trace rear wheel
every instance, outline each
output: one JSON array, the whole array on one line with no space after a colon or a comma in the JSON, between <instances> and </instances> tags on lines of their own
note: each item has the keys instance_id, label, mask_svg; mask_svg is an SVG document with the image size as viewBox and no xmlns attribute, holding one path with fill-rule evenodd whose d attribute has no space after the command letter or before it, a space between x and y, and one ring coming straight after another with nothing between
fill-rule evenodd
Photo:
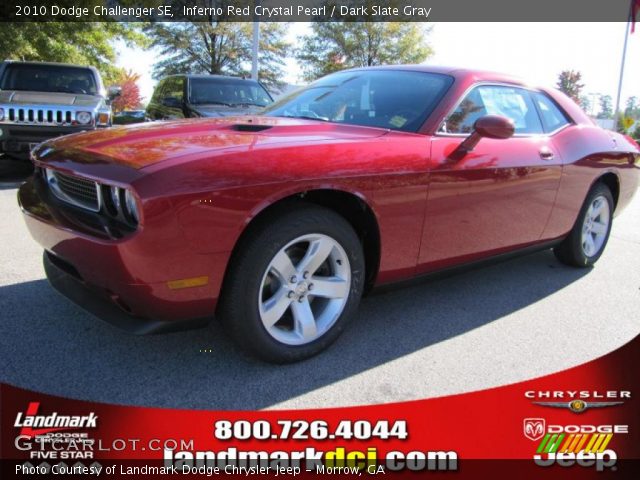
<instances>
[{"instance_id":1,"label":"rear wheel","mask_svg":"<svg viewBox=\"0 0 640 480\"><path fill-rule=\"evenodd\" d=\"M361 244L354 230L344 218L332 211L321 207L304 205L262 222L240 246L231 264L219 312L226 329L235 341L251 353L265 360L279 363L299 361L316 354L326 348L341 334L358 304L362 293L364 277L364 258Z\"/></svg>"},{"instance_id":2,"label":"rear wheel","mask_svg":"<svg viewBox=\"0 0 640 480\"><path fill-rule=\"evenodd\" d=\"M589 193L581 210L575 225L568 236L554 251L557 258L562 262L569 265L579 267L588 267L594 264L601 256L608 241L612 224L614 202L611 192L607 186L599 183L595 185Z\"/></svg>"}]
</instances>

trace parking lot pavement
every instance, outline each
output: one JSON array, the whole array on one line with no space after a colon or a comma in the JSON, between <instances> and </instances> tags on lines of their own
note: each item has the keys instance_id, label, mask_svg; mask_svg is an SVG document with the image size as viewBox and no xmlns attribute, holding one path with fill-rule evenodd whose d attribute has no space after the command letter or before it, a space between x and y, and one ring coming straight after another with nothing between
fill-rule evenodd
<instances>
[{"instance_id":1,"label":"parking lot pavement","mask_svg":"<svg viewBox=\"0 0 640 480\"><path fill-rule=\"evenodd\" d=\"M640 332L640 196L615 222L610 244L595 269L583 270L561 266L549 250L474 271L366 298L351 328L324 354L297 365L275 366L248 359L233 346L215 323L203 330L146 337L133 337L99 321L54 292L43 277L40 249L29 236L17 207L15 186L0 186L0 216L2 224L0 243L0 313L2 324L0 339L0 379L14 385L68 397L123 404L208 409L305 408L379 403L446 395L507 384L566 369L605 354L630 340Z\"/></svg>"}]
</instances>

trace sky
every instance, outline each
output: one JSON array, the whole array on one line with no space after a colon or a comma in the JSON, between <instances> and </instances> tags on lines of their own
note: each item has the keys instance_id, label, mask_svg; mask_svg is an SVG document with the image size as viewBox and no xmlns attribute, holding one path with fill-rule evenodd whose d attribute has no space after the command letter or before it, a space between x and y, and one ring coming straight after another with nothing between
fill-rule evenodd
<instances>
[{"instance_id":1,"label":"sky","mask_svg":"<svg viewBox=\"0 0 640 480\"><path fill-rule=\"evenodd\" d=\"M429 64L485 69L521 76L536 85L554 86L560 71L570 69L581 71L584 85L583 93L590 94L610 95L615 103L626 25L625 23L543 23L539 22L525 23L512 22L484 23L470 23L439 22L429 24L433 27L427 38L436 53L424 63ZM157 52L127 47L119 43L118 65L142 74L140 85L146 103L151 96L155 82L151 77L152 67L157 58ZM621 103L622 109L627 97L634 95L640 97L640 27L635 33L629 36ZM288 59L286 63L285 82L295 84L301 84L301 70L295 59ZM288 31L288 39L294 46L298 45L297 38L309 32L309 23L292 23Z\"/></svg>"}]
</instances>

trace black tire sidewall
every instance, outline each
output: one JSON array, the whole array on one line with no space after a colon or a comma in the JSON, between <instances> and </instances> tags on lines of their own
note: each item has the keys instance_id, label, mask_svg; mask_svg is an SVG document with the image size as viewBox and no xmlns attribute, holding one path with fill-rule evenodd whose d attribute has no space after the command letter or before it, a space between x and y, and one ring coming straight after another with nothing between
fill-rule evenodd
<instances>
[{"instance_id":1,"label":"black tire sidewall","mask_svg":"<svg viewBox=\"0 0 640 480\"><path fill-rule=\"evenodd\" d=\"M264 360L277 363L285 363L299 361L312 356L327 348L344 330L358 306L364 286L364 257L361 244L354 230L346 220L335 212L321 207L311 206L304 206L286 214L277 216L252 231L248 240L241 245L230 266L230 273L223 295L221 313L221 319L226 329L237 343L254 355ZM339 243L347 254L351 270L351 286L348 300L340 316L331 328L322 336L309 344L294 346L279 342L269 334L263 325L259 314L257 301L264 273L277 252L294 239L304 235L313 233L327 235Z\"/></svg>"}]
</instances>

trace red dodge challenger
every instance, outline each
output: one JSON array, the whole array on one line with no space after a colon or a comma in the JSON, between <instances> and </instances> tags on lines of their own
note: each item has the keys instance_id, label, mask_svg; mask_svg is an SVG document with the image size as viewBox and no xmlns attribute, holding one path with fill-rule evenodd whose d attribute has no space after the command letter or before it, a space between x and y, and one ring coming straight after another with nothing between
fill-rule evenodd
<instances>
[{"instance_id":1,"label":"red dodge challenger","mask_svg":"<svg viewBox=\"0 0 640 480\"><path fill-rule=\"evenodd\" d=\"M97 316L139 334L199 325L216 315L236 342L253 354L272 362L298 361L322 351L342 333L365 291L377 286L512 253L552 248L561 262L578 267L590 266L602 255L614 218L630 201L639 183L640 155L638 145L628 137L598 128L569 98L552 89L532 87L513 77L486 72L418 66L398 66L349 70L329 75L286 97L254 116L150 123L66 136L40 145L32 154L36 174L20 187L19 199L30 233L44 248L44 267L53 287Z\"/></svg>"}]
</instances>

